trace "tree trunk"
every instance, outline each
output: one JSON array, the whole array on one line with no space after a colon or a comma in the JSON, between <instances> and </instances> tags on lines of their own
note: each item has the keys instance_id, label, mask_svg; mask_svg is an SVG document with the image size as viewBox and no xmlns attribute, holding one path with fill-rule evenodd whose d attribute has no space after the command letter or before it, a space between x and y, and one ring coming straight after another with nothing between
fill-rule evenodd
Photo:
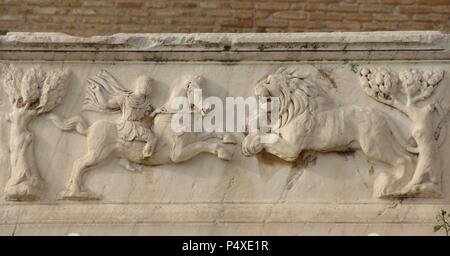
<instances>
[{"instance_id":1,"label":"tree trunk","mask_svg":"<svg viewBox=\"0 0 450 256\"><path fill-rule=\"evenodd\" d=\"M415 172L413 177L407 187L408 191L407 193L425 197L439 196L441 193L441 183L442 175L440 163L438 155L438 147L436 139L434 137L434 120L435 108L431 105L421 108L416 108L412 113L411 118L413 121L412 136L417 142L419 153Z\"/></svg>"},{"instance_id":2,"label":"tree trunk","mask_svg":"<svg viewBox=\"0 0 450 256\"><path fill-rule=\"evenodd\" d=\"M38 195L43 185L43 181L40 176L36 165L33 144L33 134L28 129L28 125L37 115L35 111L24 108L16 108L10 115L11 126L10 133L10 150L11 172L10 178L7 183L5 189L5 200L11 200L28 201L38 199Z\"/></svg>"}]
</instances>

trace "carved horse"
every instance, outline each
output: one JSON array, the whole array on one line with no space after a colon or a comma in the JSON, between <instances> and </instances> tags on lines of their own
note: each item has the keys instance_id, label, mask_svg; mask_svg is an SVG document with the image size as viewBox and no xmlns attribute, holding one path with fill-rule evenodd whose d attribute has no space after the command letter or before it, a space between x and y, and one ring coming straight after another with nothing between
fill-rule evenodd
<instances>
[{"instance_id":1,"label":"carved horse","mask_svg":"<svg viewBox=\"0 0 450 256\"><path fill-rule=\"evenodd\" d=\"M58 194L60 199L77 200L85 200L98 199L98 196L84 188L82 178L84 173L111 156L123 159L129 168L129 163L133 163L148 166L152 166L183 162L192 158L202 153L209 153L215 155L220 159L227 160L231 160L231 154L223 144L236 144L235 140L230 134L224 133L186 132L180 135L175 133L171 127L172 116L178 112L168 112L165 108L160 108L163 110L153 118L153 132L158 138L158 142L152 155L148 158L144 158L142 152L144 146L144 142L122 140L119 135L116 123L104 120L95 122L88 128L86 123L79 115L68 119L63 119L54 114L48 115L49 119L60 129L66 131L76 130L78 133L87 137L87 153L83 156L74 162L72 172L69 180L64 190ZM167 102L164 106L169 106L175 97L187 97L191 111L191 119L196 111L205 113L205 109L196 109L194 104L192 94L194 89L201 90L200 82L202 78L197 76L186 80L181 84L174 88ZM216 139L212 141L209 139Z\"/></svg>"}]
</instances>

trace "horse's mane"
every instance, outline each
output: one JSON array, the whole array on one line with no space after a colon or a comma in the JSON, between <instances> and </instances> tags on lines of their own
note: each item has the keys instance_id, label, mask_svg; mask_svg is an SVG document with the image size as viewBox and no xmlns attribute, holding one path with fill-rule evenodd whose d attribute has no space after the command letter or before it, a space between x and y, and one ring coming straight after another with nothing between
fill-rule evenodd
<instances>
[{"instance_id":1,"label":"horse's mane","mask_svg":"<svg viewBox=\"0 0 450 256\"><path fill-rule=\"evenodd\" d=\"M277 70L274 74L277 75L281 75L285 80L278 84L281 94L279 98L280 102L279 113L279 122L278 127L282 127L291 121L294 117L305 114L312 114L317 111L328 109L336 105L331 98L321 86L330 84L330 81L325 78L317 69L309 65L307 68L287 68L283 67ZM305 121L307 121L307 117L312 115L307 115Z\"/></svg>"}]
</instances>

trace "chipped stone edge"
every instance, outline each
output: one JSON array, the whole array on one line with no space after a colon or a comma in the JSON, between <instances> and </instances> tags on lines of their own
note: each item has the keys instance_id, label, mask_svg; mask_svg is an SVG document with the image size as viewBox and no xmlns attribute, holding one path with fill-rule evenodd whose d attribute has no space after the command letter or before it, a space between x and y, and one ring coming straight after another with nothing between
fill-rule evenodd
<instances>
[{"instance_id":1,"label":"chipped stone edge","mask_svg":"<svg viewBox=\"0 0 450 256\"><path fill-rule=\"evenodd\" d=\"M186 51L190 52L205 51L308 51L344 51L409 50L435 50L448 51L450 34L446 34L436 31L382 31L378 32L329 32L307 33L200 33L194 34L172 33L164 33L160 34L146 33L126 34L122 33L106 36L78 37L60 33L26 32L10 32L0 38L0 51L12 50L17 51L139 51L147 52L168 51Z\"/></svg>"}]
</instances>

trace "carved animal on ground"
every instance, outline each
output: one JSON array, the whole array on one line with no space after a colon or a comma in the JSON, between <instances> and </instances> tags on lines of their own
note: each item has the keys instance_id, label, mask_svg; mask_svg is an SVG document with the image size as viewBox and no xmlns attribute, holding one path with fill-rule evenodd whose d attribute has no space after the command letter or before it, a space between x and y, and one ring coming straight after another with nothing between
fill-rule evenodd
<instances>
[{"instance_id":1,"label":"carved animal on ground","mask_svg":"<svg viewBox=\"0 0 450 256\"><path fill-rule=\"evenodd\" d=\"M322 87L327 85L330 81L315 68L311 66L303 68L281 68L258 82L255 89L255 94L259 97L275 97L279 99L278 123L273 127L277 130L278 138L275 143L261 143L261 136L265 135L260 131L254 131L247 135L242 144L242 153L248 157L264 150L289 162L296 160L303 151L326 152L342 152L352 150L362 150L369 159L387 164L393 171L389 173L382 173L374 183L374 195L380 197L401 196L402 187L413 176L416 149L408 145L391 119L385 114L372 108L356 106L341 106L328 95Z\"/></svg>"},{"instance_id":2,"label":"carved animal on ground","mask_svg":"<svg viewBox=\"0 0 450 256\"><path fill-rule=\"evenodd\" d=\"M196 112L206 112L206 109L197 109L192 101L194 90L201 90L203 79L199 76L189 76L173 88L165 107L161 107L154 117L152 129L158 141L151 157L144 157L142 153L145 142L137 141L128 141L121 138L118 129L118 124L106 120L96 121L90 126L79 116L63 119L54 114L48 116L58 128L67 131L74 130L87 137L87 151L85 155L74 162L71 175L64 191L59 194L60 199L83 200L96 199L100 198L83 186L83 174L92 167L100 163L112 155L122 159L131 168L130 162L140 165L151 166L182 162L190 159L202 153L216 154L219 159L231 160L231 153L223 144L235 144L234 138L230 134L224 133L175 133L171 127L171 119L176 112L169 111L172 100L177 97L187 97L192 115ZM112 86L117 93L126 92L111 75L103 71L89 81L95 81L96 85L107 88Z\"/></svg>"}]
</instances>

